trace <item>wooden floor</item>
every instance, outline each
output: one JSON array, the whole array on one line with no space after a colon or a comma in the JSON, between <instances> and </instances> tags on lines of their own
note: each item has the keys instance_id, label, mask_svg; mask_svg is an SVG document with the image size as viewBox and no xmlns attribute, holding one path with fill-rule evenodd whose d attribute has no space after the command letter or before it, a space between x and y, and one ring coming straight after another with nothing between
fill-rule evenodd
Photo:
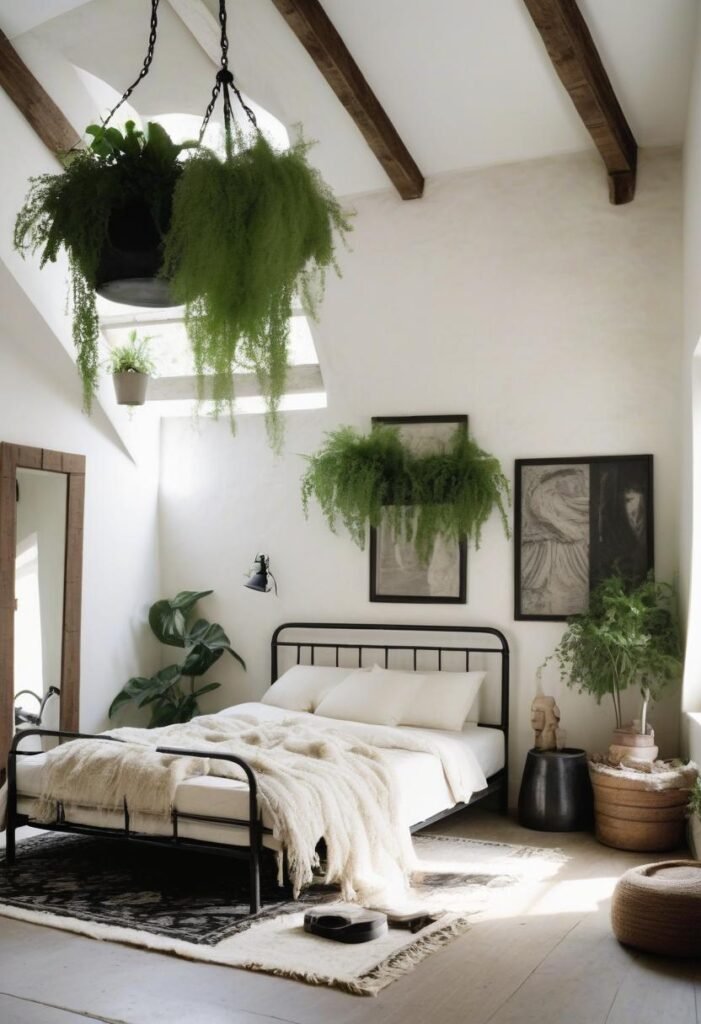
<instances>
[{"instance_id":1,"label":"wooden floor","mask_svg":"<svg viewBox=\"0 0 701 1024\"><path fill-rule=\"evenodd\" d=\"M657 858L608 850L586 834L544 834L520 829L516 824L475 808L435 827L432 831L563 849L570 858L556 877L529 895L529 901L476 921L472 929L374 998L364 998L253 973L187 961L0 918L0 1022L6 1024L85 1024L86 1019L131 1024L264 1024L269 1021L309 1024L568 1024L701 1024L701 966L637 955L620 947L609 932L609 897L617 878L627 867Z\"/></svg>"}]
</instances>

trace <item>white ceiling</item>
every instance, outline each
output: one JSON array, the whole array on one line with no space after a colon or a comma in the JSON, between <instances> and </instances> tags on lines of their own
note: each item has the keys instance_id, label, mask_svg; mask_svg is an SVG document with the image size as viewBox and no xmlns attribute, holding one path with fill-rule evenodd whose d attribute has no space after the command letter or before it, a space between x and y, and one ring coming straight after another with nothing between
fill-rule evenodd
<instances>
[{"instance_id":1,"label":"white ceiling","mask_svg":"<svg viewBox=\"0 0 701 1024\"><path fill-rule=\"evenodd\" d=\"M325 0L324 6L424 174L429 176L459 169L534 158L590 147L590 140L551 65L521 0ZM289 127L300 121L308 138L319 140L311 156L334 189L342 196L387 187L387 179L348 115L270 0L229 0L231 64L243 89ZM698 0L580 0L580 5L640 146L679 145L683 139ZM61 102L69 117L80 120L84 110L69 109L73 94L60 79L58 55L121 90L136 76L145 50L150 4L143 0L0 0L0 24L46 87ZM139 113L202 112L208 100L214 68L167 2L162 0L159 43L152 71L131 100ZM214 13L216 0L205 0Z\"/></svg>"}]
</instances>

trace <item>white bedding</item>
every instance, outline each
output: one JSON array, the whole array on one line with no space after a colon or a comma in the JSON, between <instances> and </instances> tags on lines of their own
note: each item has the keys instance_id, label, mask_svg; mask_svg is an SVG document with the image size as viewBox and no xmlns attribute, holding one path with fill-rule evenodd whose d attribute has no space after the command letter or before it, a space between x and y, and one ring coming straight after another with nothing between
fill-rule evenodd
<instances>
[{"instance_id":1,"label":"white bedding","mask_svg":"<svg viewBox=\"0 0 701 1024\"><path fill-rule=\"evenodd\" d=\"M374 730L405 734L409 743L412 737L429 739L459 766L464 791L461 795L463 800L486 786L486 778L504 766L504 737L500 730L480 727L469 722L461 733L403 727L399 730L373 725ZM399 749L383 749L383 755L399 782L401 820L412 826L454 805L455 801L439 757L422 751ZM248 820L248 790L245 783L208 775L188 779L178 784L174 806L179 812ZM277 722L298 718L318 729L328 728L360 733L367 731L368 725L323 718L317 715L295 712L255 702L238 705L220 712L220 716L247 715L261 722ZM18 810L31 815L36 798L42 791L43 754L18 759ZM248 845L247 828L187 821L182 819L178 829L181 837L235 845ZM71 822L106 827L120 827L123 823L121 815L92 808L66 805L66 817ZM169 819L141 815L137 827L151 834L170 834L172 827ZM275 850L279 844L270 836L265 836L264 845ZM263 813L263 824L269 827L270 822Z\"/></svg>"}]
</instances>

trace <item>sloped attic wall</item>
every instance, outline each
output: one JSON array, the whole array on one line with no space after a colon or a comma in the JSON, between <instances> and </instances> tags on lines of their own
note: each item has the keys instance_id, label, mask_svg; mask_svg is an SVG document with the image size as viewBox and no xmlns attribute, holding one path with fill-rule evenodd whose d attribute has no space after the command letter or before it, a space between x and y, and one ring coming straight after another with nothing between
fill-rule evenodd
<instances>
[{"instance_id":1,"label":"sloped attic wall","mask_svg":"<svg viewBox=\"0 0 701 1024\"><path fill-rule=\"evenodd\" d=\"M276 460L266 447L262 417L241 417L233 440L226 423L162 422L161 545L164 590L215 588L206 612L223 623L248 663L248 673L221 661L211 675L226 685L206 698L208 710L261 695L269 680L269 638L277 623L291 619L491 624L506 630L514 652L511 683L513 783L515 787L532 737L528 720L536 669L559 640L561 624L513 621L513 543L506 540L495 517L486 529L481 550L468 552L468 606L374 605L368 601L368 557L343 536L332 536L316 509L305 523L300 506L299 480L305 466L300 454L315 451L326 431L347 423L368 430L372 414L468 413L476 441L499 457L510 479L516 457L643 453L655 455L657 571L660 578L671 579L677 570L679 368L681 347L681 207L679 155L671 151L641 154L638 194L631 206L608 205L602 169L594 156L578 155L488 169L430 180L424 200L404 204L388 191L358 199L351 253L342 256L344 279L331 281L316 336L329 396L328 410L288 414L285 455ZM546 688L558 696L569 745L598 749L607 744L612 722L610 710L561 687L554 672L546 678ZM279 599L242 588L243 575L257 551L269 552L280 587ZM665 755L678 752L679 694L670 696L653 716Z\"/></svg>"},{"instance_id":2,"label":"sloped attic wall","mask_svg":"<svg viewBox=\"0 0 701 1024\"><path fill-rule=\"evenodd\" d=\"M145 624L146 609L159 595L157 516L158 484L158 431L156 422L140 430L140 459L137 465L127 453L99 406L90 419L81 412L81 387L73 363L7 270L0 264L0 440L79 453L87 456L84 550L81 698L80 725L90 732L105 728L110 700L131 675L144 673L157 667L159 652Z\"/></svg>"}]
</instances>

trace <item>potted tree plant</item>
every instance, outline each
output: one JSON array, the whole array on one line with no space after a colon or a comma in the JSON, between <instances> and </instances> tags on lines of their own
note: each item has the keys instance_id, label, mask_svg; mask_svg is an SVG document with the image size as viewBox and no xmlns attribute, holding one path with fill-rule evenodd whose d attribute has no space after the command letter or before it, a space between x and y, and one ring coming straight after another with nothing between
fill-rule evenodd
<instances>
[{"instance_id":1,"label":"potted tree plant","mask_svg":"<svg viewBox=\"0 0 701 1024\"><path fill-rule=\"evenodd\" d=\"M201 618L194 620L193 615L195 606L199 600L211 594L211 590L203 592L180 592L174 598L157 601L149 610L149 625L159 641L167 645L183 649L185 656L183 662L166 666L151 677L132 677L113 700L109 710L110 719L123 706L132 703L139 708L149 707L151 714L149 728L185 722L199 714L198 698L220 687L220 682L210 682L196 689L194 681L202 676L227 652L245 668L243 660L232 648L228 637L221 626ZM185 679L189 681L189 687L181 685Z\"/></svg>"},{"instance_id":2,"label":"potted tree plant","mask_svg":"<svg viewBox=\"0 0 701 1024\"><path fill-rule=\"evenodd\" d=\"M592 694L599 704L604 697L610 697L614 708L616 730L613 740L650 736L651 728L648 719L649 705L660 697L665 687L678 678L681 668L679 631L675 613L672 587L649 578L633 587L621 575L614 575L603 581L591 592L588 611L569 618L567 628L554 654L563 679L571 686ZM640 718L629 725L623 723L621 693L630 686L638 686L641 697ZM614 742L613 746L626 745Z\"/></svg>"},{"instance_id":3,"label":"potted tree plant","mask_svg":"<svg viewBox=\"0 0 701 1024\"><path fill-rule=\"evenodd\" d=\"M616 727L608 757L590 759L590 775L594 791L597 836L603 843L625 849L658 850L673 848L681 842L690 775L679 766L653 764L658 753L648 718L649 707L681 673L680 642L672 587L649 578L634 586L616 574L601 582L591 593L588 611L569 618L567 627L554 655L565 683L591 695L600 703L604 697L612 699ZM623 723L621 693L632 686L640 690L640 717L631 723Z\"/></svg>"},{"instance_id":4,"label":"potted tree plant","mask_svg":"<svg viewBox=\"0 0 701 1024\"><path fill-rule=\"evenodd\" d=\"M117 403L121 405L139 406L145 403L149 379L155 368L149 352L150 335L139 339L137 329L132 329L127 344L113 348L106 363L113 379Z\"/></svg>"}]
</instances>

